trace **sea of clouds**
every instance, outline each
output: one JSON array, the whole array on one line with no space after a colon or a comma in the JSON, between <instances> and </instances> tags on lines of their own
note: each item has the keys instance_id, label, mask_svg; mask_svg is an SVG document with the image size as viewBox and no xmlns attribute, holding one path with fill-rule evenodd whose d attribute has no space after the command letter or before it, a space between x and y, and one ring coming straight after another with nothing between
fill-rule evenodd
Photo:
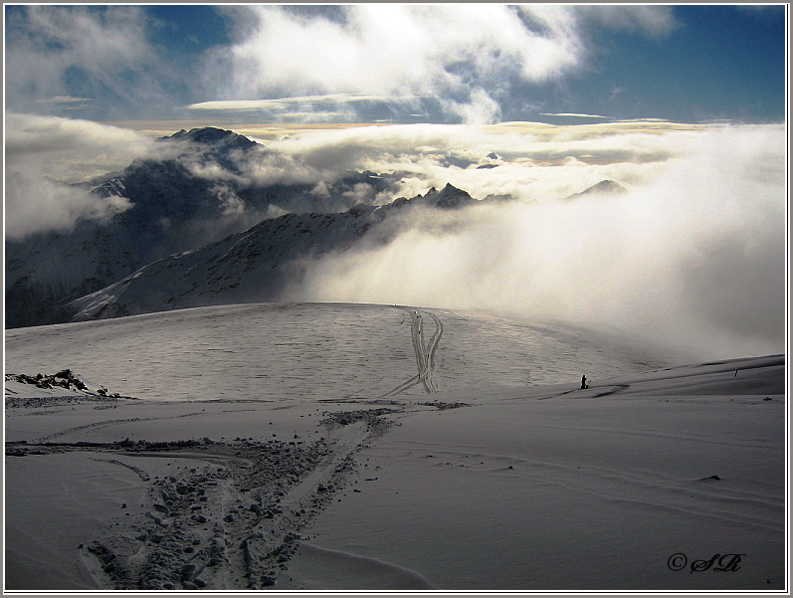
<instances>
[{"instance_id":1,"label":"sea of clouds","mask_svg":"<svg viewBox=\"0 0 793 598\"><path fill-rule=\"evenodd\" d=\"M417 210L394 239L307 263L308 279L285 294L288 299L360 301L494 310L503 313L610 326L703 351L773 352L782 350L785 341L786 153L784 125L682 125L652 121L559 127L527 123L492 125L401 125L320 129L297 134L289 130L248 161L236 179L256 183L296 181L316 183L319 196L325 181L350 169L402 173L400 188L383 196L362 188L361 202L383 204L399 196L411 197L450 183L481 199L489 195L511 195L516 201L477 206L460 212L426 214ZM23 173L58 174L78 164L99 170L129 160L134 152L159 156L164 150L143 134L104 125L45 117L7 118L7 161ZM101 198L76 187L63 187L45 179L6 178L6 236L17 237L46 228L57 228L80 217L106 217L129 207L122 198ZM624 193L567 198L603 180L615 180L627 189ZM449 165L449 155L471 162L467 168Z\"/></svg>"},{"instance_id":2,"label":"sea of clouds","mask_svg":"<svg viewBox=\"0 0 793 598\"><path fill-rule=\"evenodd\" d=\"M401 234L385 245L377 243L310 263L308 280L289 296L302 299L403 303L465 309L486 309L517 316L538 317L613 327L713 355L731 351L754 353L783 350L785 335L785 254L786 234L784 126L675 127L642 129L638 122L628 126L600 127L599 134L573 127L520 133L521 127L507 127L502 137L492 128L479 134L473 128L417 130L410 147L424 147L424 151L394 149L397 131L359 130L337 133L341 148L368 146L371 151L358 154L362 164L381 171L390 167L414 172L404 179L406 196L451 182L481 199L490 194L512 194L518 201L447 213L415 213ZM494 150L502 165L489 169L442 167L440 155L469 152L472 160ZM617 180L628 190L620 194L565 198L605 179ZM305 138L306 160L329 157L326 142Z\"/></svg>"}]
</instances>

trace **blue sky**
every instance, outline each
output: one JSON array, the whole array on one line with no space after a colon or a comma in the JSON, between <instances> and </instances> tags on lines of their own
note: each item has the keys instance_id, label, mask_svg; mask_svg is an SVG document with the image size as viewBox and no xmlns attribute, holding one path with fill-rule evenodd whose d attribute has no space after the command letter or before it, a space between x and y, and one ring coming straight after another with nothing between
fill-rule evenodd
<instances>
[{"instance_id":1,"label":"blue sky","mask_svg":"<svg viewBox=\"0 0 793 598\"><path fill-rule=\"evenodd\" d=\"M492 122L520 120L562 123L644 118L657 118L690 123L725 119L753 123L783 122L786 115L785 84L786 6L562 5L458 5L412 5L295 6L217 5L5 6L6 110L103 121L147 119L208 119L223 122Z\"/></svg>"},{"instance_id":2,"label":"blue sky","mask_svg":"<svg viewBox=\"0 0 793 598\"><path fill-rule=\"evenodd\" d=\"M780 122L785 99L785 31L784 10L780 6L763 10L730 6L675 6L674 13L678 25L669 35L656 39L644 36L615 34L604 40L601 47L612 49L599 60L603 74L589 77L597 94L606 100L602 108L628 112L623 116L641 116L654 115L664 118L693 122L715 118ZM607 89L612 86L623 90L609 107Z\"/></svg>"}]
</instances>

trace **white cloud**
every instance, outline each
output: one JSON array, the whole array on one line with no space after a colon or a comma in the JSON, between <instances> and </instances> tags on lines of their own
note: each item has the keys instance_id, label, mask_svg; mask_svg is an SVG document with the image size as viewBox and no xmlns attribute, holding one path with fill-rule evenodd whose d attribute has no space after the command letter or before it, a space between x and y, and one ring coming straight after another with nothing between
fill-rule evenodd
<instances>
[{"instance_id":1,"label":"white cloud","mask_svg":"<svg viewBox=\"0 0 793 598\"><path fill-rule=\"evenodd\" d=\"M42 104L81 104L86 103L92 100L89 98L81 98L69 96L56 96L51 98L39 98L35 100L35 103Z\"/></svg>"},{"instance_id":2,"label":"white cloud","mask_svg":"<svg viewBox=\"0 0 793 598\"><path fill-rule=\"evenodd\" d=\"M169 77L173 81L178 71L166 71L165 61L160 58L148 39L146 15L140 6L68 6L28 5L6 10L5 85L7 108L17 111L73 111L80 108L86 108L103 117L111 115L129 115L129 111L144 109L148 112L168 96L161 82Z\"/></svg>"},{"instance_id":3,"label":"white cloud","mask_svg":"<svg viewBox=\"0 0 793 598\"><path fill-rule=\"evenodd\" d=\"M369 184L363 183L359 183L354 185L352 189L344 193L344 197L352 201L356 204L366 204L371 205L375 199L375 191Z\"/></svg>"},{"instance_id":4,"label":"white cloud","mask_svg":"<svg viewBox=\"0 0 793 598\"><path fill-rule=\"evenodd\" d=\"M295 107L312 106L323 104L330 104L335 105L366 102L389 102L393 98L386 96L379 96L360 94L330 94L307 96L299 96L271 99L245 100L217 100L195 103L187 106L188 109L198 111L271 111L277 113L294 111Z\"/></svg>"},{"instance_id":5,"label":"white cloud","mask_svg":"<svg viewBox=\"0 0 793 598\"><path fill-rule=\"evenodd\" d=\"M150 41L157 38L157 24L141 6L20 6L6 12L6 104L10 109L87 116L109 120L170 113L184 104L176 98L207 98L189 105L191 112L216 113L222 106L238 114L255 112L297 123L320 111L323 120L363 120L439 119L433 109L448 108L447 119L468 118L470 123L501 118L497 106L513 96L516 84L547 82L585 67L591 49L587 31L590 26L617 28L659 35L670 30L674 22L669 7L606 7L602 6L453 4L449 5L359 4L332 7L260 5L217 6L232 20L232 43L212 48L197 60L201 67L186 69L183 62L175 62ZM521 107L538 107L528 97ZM374 116L368 103L379 106ZM428 111L427 99L437 100Z\"/></svg>"},{"instance_id":6,"label":"white cloud","mask_svg":"<svg viewBox=\"0 0 793 598\"><path fill-rule=\"evenodd\" d=\"M216 71L231 70L231 99L337 94L360 94L379 97L403 98L413 96L444 98L458 115L478 120L498 116L494 106L497 100L491 95L512 78L536 82L559 76L577 67L583 50L578 36L574 14L569 10L546 6L524 7L521 12L506 6L473 4L439 5L407 5L378 4L343 6L344 19L311 18L277 6L247 6L230 8L229 13L238 21L238 41L216 54L211 64ZM525 26L527 15L542 29L535 31Z\"/></svg>"},{"instance_id":7,"label":"white cloud","mask_svg":"<svg viewBox=\"0 0 793 598\"><path fill-rule=\"evenodd\" d=\"M565 117L585 119L609 119L609 117L604 116L600 115L596 115L576 113L550 113L544 112L540 114L543 116L548 116Z\"/></svg>"},{"instance_id":8,"label":"white cloud","mask_svg":"<svg viewBox=\"0 0 793 598\"><path fill-rule=\"evenodd\" d=\"M32 178L45 176L71 182L76 182L125 167L134 159L163 148L156 148L151 138L131 130L86 120L5 112L5 135L6 167L8 172L18 171Z\"/></svg>"},{"instance_id":9,"label":"white cloud","mask_svg":"<svg viewBox=\"0 0 793 598\"><path fill-rule=\"evenodd\" d=\"M49 230L69 230L81 218L102 220L130 208L131 204L127 198L115 196L104 198L90 192L85 186L67 185L60 181L79 183L89 178L124 168L135 158L169 149L155 146L150 138L133 131L89 121L6 112L5 121L5 163L4 196L5 230L7 238L20 238L29 234Z\"/></svg>"},{"instance_id":10,"label":"white cloud","mask_svg":"<svg viewBox=\"0 0 793 598\"><path fill-rule=\"evenodd\" d=\"M7 239L21 239L31 234L46 231L69 231L79 219L105 220L113 215L127 210L133 206L127 198L117 196L101 197L91 193L83 187L68 185L47 179L30 179L18 173L5 177L5 235Z\"/></svg>"},{"instance_id":11,"label":"white cloud","mask_svg":"<svg viewBox=\"0 0 793 598\"><path fill-rule=\"evenodd\" d=\"M463 122L476 125L495 123L501 121L501 110L499 104L482 89L477 87L471 91L470 96L466 102L457 102L448 100L444 102L450 112L457 114L461 117Z\"/></svg>"},{"instance_id":12,"label":"white cloud","mask_svg":"<svg viewBox=\"0 0 793 598\"><path fill-rule=\"evenodd\" d=\"M291 6L257 5L236 6L225 10L236 24L235 42L210 56L208 80L223 79L224 101L237 100L246 103L225 107L272 110L277 103L289 103L310 96L333 99L352 107L341 95L375 97L387 103L413 98L436 98L449 118L471 123L496 122L501 116L499 104L514 95L516 85L549 82L586 67L591 49L588 32L591 27L619 29L653 35L666 35L676 26L670 7L550 5L527 4L516 6L477 4L429 5L365 4L337 6L331 16L326 7L303 7L300 11ZM190 105L193 110L219 109L221 100ZM532 105L530 98L525 98L526 106Z\"/></svg>"},{"instance_id":13,"label":"white cloud","mask_svg":"<svg viewBox=\"0 0 793 598\"><path fill-rule=\"evenodd\" d=\"M642 31L654 36L662 36L670 34L678 25L674 17L672 6L654 5L581 5L576 8L578 15L588 23L608 28L635 31Z\"/></svg>"},{"instance_id":14,"label":"white cloud","mask_svg":"<svg viewBox=\"0 0 793 598\"><path fill-rule=\"evenodd\" d=\"M217 184L210 190L217 195L219 203L219 213L223 216L238 216L243 214L245 210L245 205L242 199L238 197L234 190L223 184Z\"/></svg>"},{"instance_id":15,"label":"white cloud","mask_svg":"<svg viewBox=\"0 0 793 598\"><path fill-rule=\"evenodd\" d=\"M187 105L186 109L196 116L246 118L252 121L264 122L271 121L283 123L294 122L300 123L345 122L353 122L364 120L369 122L402 120L406 118L414 118L413 114L425 100L419 97L407 96L402 97L378 96L353 93L349 94L338 93L312 96L300 96L270 99L248 100L213 100Z\"/></svg>"}]
</instances>

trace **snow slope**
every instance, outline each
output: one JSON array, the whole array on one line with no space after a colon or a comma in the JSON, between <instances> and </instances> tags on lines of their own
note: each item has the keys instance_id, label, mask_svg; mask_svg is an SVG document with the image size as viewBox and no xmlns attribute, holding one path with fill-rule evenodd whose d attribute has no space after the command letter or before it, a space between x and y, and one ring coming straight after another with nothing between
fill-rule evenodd
<instances>
[{"instance_id":1,"label":"snow slope","mask_svg":"<svg viewBox=\"0 0 793 598\"><path fill-rule=\"evenodd\" d=\"M631 340L571 327L512 320L491 315L409 307L328 303L306 304L261 303L196 308L102 320L8 330L5 339L7 373L48 373L69 367L82 377L103 383L110 390L124 395L155 400L234 398L245 400L296 398L390 397L406 393L419 396L436 391L546 384L579 378L585 373L594 379L658 368L685 362L690 356L665 351Z\"/></svg>"},{"instance_id":2,"label":"snow slope","mask_svg":"<svg viewBox=\"0 0 793 598\"><path fill-rule=\"evenodd\" d=\"M16 382L5 383L6 590L356 590L599 590L782 591L789 587L785 542L786 432L785 358L781 355L675 366L649 347L584 331L508 322L497 318L415 307L326 304L262 304L215 307L8 331L6 343L6 372L32 373L70 366L83 378L141 399L59 396ZM580 373L589 374L590 388L580 388ZM12 401L24 392L30 401Z\"/></svg>"},{"instance_id":3,"label":"snow slope","mask_svg":"<svg viewBox=\"0 0 793 598\"><path fill-rule=\"evenodd\" d=\"M385 575L372 564L387 563L414 574L435 589L466 591L506 590L695 591L771 591L789 588L789 571L785 553L785 496L786 480L784 358L779 357L670 369L649 375L597 381L590 390L580 390L575 380L557 386L439 395L440 401L461 401L470 407L405 415L396 427L360 455L366 466L341 501L332 503L310 528L310 538L284 573L284 589L395 588L402 578ZM731 563L738 553L737 570L713 571ZM705 564L719 554L711 568Z\"/></svg>"}]
</instances>

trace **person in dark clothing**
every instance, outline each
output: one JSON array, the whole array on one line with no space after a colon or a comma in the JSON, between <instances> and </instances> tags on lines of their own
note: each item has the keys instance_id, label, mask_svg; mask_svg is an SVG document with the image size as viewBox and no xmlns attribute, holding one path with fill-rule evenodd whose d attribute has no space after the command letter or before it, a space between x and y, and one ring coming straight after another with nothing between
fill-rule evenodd
<instances>
[{"instance_id":1,"label":"person in dark clothing","mask_svg":"<svg viewBox=\"0 0 793 598\"><path fill-rule=\"evenodd\" d=\"M589 387L587 381L586 375L582 375L581 384L581 389L585 389Z\"/></svg>"}]
</instances>

